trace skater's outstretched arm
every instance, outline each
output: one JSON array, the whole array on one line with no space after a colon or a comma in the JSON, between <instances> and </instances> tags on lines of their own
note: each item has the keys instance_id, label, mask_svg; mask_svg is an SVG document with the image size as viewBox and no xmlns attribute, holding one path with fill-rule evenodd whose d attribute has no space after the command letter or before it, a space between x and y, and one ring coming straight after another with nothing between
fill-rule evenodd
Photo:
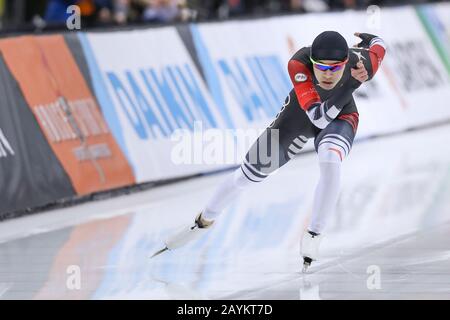
<instances>
[{"instance_id":1,"label":"skater's outstretched arm","mask_svg":"<svg viewBox=\"0 0 450 320\"><path fill-rule=\"evenodd\" d=\"M360 38L362 41L354 45L354 49L355 48L361 49L354 51L360 54L360 62L364 64L364 66L368 73L368 80L372 79L378 70L384 58L386 51L386 45L383 39L378 36L366 33L360 33L356 32L354 35Z\"/></svg>"}]
</instances>

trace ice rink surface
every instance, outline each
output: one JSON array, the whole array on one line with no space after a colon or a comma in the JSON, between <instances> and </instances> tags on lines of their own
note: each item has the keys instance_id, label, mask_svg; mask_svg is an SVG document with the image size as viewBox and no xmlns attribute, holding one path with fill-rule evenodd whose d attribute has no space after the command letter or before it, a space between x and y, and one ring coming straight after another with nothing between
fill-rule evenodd
<instances>
[{"instance_id":1,"label":"ice rink surface","mask_svg":"<svg viewBox=\"0 0 450 320\"><path fill-rule=\"evenodd\" d=\"M307 274L302 275L299 242L311 214L312 198L319 171L315 152L305 154L292 161L264 182L247 189L237 201L228 207L212 229L201 239L180 249L167 252L153 259L148 258L163 245L164 238L191 221L203 206L216 185L225 175L217 174L156 188L146 191L7 221L0 223L0 299L450 299L450 125L356 143L343 165L342 188L336 212L328 224L321 247L321 259L311 266Z\"/></svg>"}]
</instances>

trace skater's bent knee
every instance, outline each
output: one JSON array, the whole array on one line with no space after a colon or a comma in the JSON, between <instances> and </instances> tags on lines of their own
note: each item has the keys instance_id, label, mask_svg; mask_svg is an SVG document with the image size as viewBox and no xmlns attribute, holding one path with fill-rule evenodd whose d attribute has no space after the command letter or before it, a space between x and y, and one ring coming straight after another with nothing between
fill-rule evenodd
<instances>
[{"instance_id":1,"label":"skater's bent knee","mask_svg":"<svg viewBox=\"0 0 450 320\"><path fill-rule=\"evenodd\" d=\"M238 170L236 170L235 175L236 181L239 185L240 186L245 186L249 184L260 182L262 182L268 175L269 174L263 173L258 170L251 164L248 161L244 160Z\"/></svg>"},{"instance_id":2,"label":"skater's bent knee","mask_svg":"<svg viewBox=\"0 0 450 320\"><path fill-rule=\"evenodd\" d=\"M321 145L318 149L318 152L319 162L337 163L341 163L345 157L345 150L344 150L340 147L333 144L326 143Z\"/></svg>"}]
</instances>

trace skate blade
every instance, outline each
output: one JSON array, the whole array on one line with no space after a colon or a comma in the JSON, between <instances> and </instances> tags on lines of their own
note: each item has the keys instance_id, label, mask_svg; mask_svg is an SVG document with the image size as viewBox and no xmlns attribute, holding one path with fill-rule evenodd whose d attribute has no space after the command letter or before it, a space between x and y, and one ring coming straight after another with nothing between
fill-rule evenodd
<instances>
[{"instance_id":1,"label":"skate blade","mask_svg":"<svg viewBox=\"0 0 450 320\"><path fill-rule=\"evenodd\" d=\"M305 263L303 266L302 273L307 273L308 267L309 269L310 264Z\"/></svg>"},{"instance_id":2,"label":"skate blade","mask_svg":"<svg viewBox=\"0 0 450 320\"><path fill-rule=\"evenodd\" d=\"M164 248L154 253L150 258L151 259L155 257L168 250L167 246L166 248L165 246Z\"/></svg>"}]
</instances>

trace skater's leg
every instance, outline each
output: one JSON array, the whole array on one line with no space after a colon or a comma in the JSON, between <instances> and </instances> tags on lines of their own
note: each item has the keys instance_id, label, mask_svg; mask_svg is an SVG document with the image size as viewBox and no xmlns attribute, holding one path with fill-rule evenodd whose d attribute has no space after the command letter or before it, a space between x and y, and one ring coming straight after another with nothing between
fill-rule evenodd
<instances>
[{"instance_id":1,"label":"skater's leg","mask_svg":"<svg viewBox=\"0 0 450 320\"><path fill-rule=\"evenodd\" d=\"M340 191L341 165L342 161L349 153L351 149L356 129L357 121L355 127L345 120L335 119L315 137L315 147L318 154L320 173L319 181L316 187L313 203L313 211L312 216L308 230L303 236L301 246L301 253L304 259L304 263L303 270L306 271L311 262L318 259L319 246L322 238L321 234L323 231L329 218L334 213Z\"/></svg>"},{"instance_id":2,"label":"skater's leg","mask_svg":"<svg viewBox=\"0 0 450 320\"><path fill-rule=\"evenodd\" d=\"M267 128L258 138L247 153L240 167L231 174L226 177L218 186L208 201L202 213L201 218L210 221L215 220L227 206L237 198L246 187L263 181L272 173L283 165L289 160L284 156L285 152L280 148L279 137L279 133L277 129Z\"/></svg>"},{"instance_id":3,"label":"skater's leg","mask_svg":"<svg viewBox=\"0 0 450 320\"><path fill-rule=\"evenodd\" d=\"M342 161L340 153L334 146L327 143L323 143L318 147L318 152L320 171L320 176L319 181L316 187L313 203L313 212L310 224L302 239L301 249L301 253L304 259L304 265L303 270L306 271L311 262L318 259L319 246L321 241L321 234L326 224L328 217L333 214L339 194L341 162Z\"/></svg>"},{"instance_id":4,"label":"skater's leg","mask_svg":"<svg viewBox=\"0 0 450 320\"><path fill-rule=\"evenodd\" d=\"M309 230L318 234L322 233L330 216L334 213L339 195L341 178L341 163L350 152L356 130L346 120L336 119L326 128L320 133L316 139L316 148L318 155L320 170L320 176L319 181L316 187L313 203L313 211L311 221L309 226Z\"/></svg>"},{"instance_id":5,"label":"skater's leg","mask_svg":"<svg viewBox=\"0 0 450 320\"><path fill-rule=\"evenodd\" d=\"M275 119L258 138L247 153L240 167L231 174L217 187L201 213L197 215L193 223L165 240L165 248L157 252L154 256L168 250L177 248L195 239L215 224L214 221L219 215L242 191L246 187L263 181L272 173L285 164L302 149L308 138L315 136L316 130L303 110L299 106L294 90L292 90Z\"/></svg>"},{"instance_id":6,"label":"skater's leg","mask_svg":"<svg viewBox=\"0 0 450 320\"><path fill-rule=\"evenodd\" d=\"M336 149L326 143L319 147L318 152L320 171L320 176L319 181L316 187L313 203L313 213L309 228L310 231L320 234L324 228L328 217L333 214L338 199L340 187L341 161L340 155Z\"/></svg>"},{"instance_id":7,"label":"skater's leg","mask_svg":"<svg viewBox=\"0 0 450 320\"><path fill-rule=\"evenodd\" d=\"M206 220L215 220L217 217L229 203L231 203L242 191L245 187L254 183L246 177L240 167L231 174L226 177L224 181L220 183L207 203L202 213L202 218Z\"/></svg>"},{"instance_id":8,"label":"skater's leg","mask_svg":"<svg viewBox=\"0 0 450 320\"><path fill-rule=\"evenodd\" d=\"M166 247L153 255L155 256L166 250L175 249L183 245L196 239L213 225L215 220L226 206L230 204L240 193L246 186L262 181L278 168L289 160L284 156L287 152L280 152L280 143L273 141L272 137L278 138L276 134L278 130L274 131L270 128L267 128L250 149L245 158L240 168L236 170L223 181L217 188L208 202L205 209L198 215L192 225L187 226L164 241ZM271 150L265 148L269 146Z\"/></svg>"},{"instance_id":9,"label":"skater's leg","mask_svg":"<svg viewBox=\"0 0 450 320\"><path fill-rule=\"evenodd\" d=\"M201 217L206 220L215 220L219 215L246 187L263 181L272 173L283 166L296 154L300 152L309 138L314 136L315 132L314 128L303 110L299 106L294 92L292 91L284 103L282 108L270 126L259 136L257 140L248 151L240 167L230 175L218 186L206 205Z\"/></svg>"}]
</instances>

